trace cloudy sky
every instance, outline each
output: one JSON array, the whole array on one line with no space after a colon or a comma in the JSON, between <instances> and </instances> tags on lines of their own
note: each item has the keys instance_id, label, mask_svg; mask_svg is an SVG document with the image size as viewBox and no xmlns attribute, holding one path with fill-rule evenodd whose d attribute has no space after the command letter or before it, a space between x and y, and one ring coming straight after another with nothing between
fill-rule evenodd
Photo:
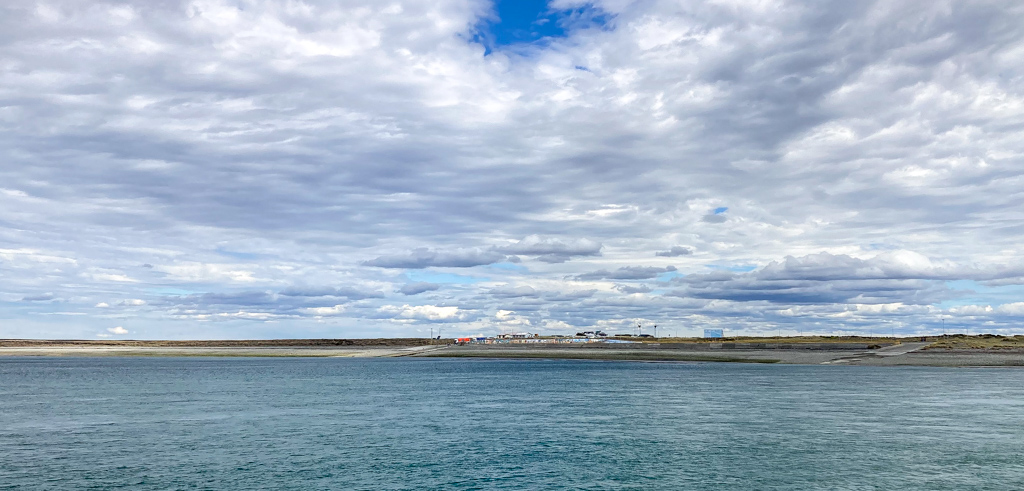
<instances>
[{"instance_id":1,"label":"cloudy sky","mask_svg":"<svg viewBox=\"0 0 1024 491\"><path fill-rule=\"evenodd\" d=\"M663 334L698 335L707 327L733 334L1024 332L1024 5L1020 1L574 1L188 0L14 0L0 5L0 338L241 338L423 336L510 332L571 333L587 328L626 333L638 322Z\"/></svg>"}]
</instances>

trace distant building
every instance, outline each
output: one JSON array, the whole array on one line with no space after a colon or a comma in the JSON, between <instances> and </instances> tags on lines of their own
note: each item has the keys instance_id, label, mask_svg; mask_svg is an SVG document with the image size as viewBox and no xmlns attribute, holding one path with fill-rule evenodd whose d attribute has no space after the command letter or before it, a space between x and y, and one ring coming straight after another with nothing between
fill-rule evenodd
<instances>
[{"instance_id":1,"label":"distant building","mask_svg":"<svg viewBox=\"0 0 1024 491\"><path fill-rule=\"evenodd\" d=\"M703 338L723 338L724 334L723 329L704 329L703 334Z\"/></svg>"}]
</instances>

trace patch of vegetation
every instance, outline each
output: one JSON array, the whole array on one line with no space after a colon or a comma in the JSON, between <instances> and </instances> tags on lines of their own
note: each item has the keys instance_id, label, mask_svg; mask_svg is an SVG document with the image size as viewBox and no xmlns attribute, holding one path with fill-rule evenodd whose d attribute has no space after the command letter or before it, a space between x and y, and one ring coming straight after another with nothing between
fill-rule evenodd
<instances>
[{"instance_id":1,"label":"patch of vegetation","mask_svg":"<svg viewBox=\"0 0 1024 491\"><path fill-rule=\"evenodd\" d=\"M1005 336L990 334L984 334L975 336L959 335L952 335L936 337L934 342L925 348L927 350L937 350L941 349L950 350L1024 350L1024 335Z\"/></svg>"},{"instance_id":2,"label":"patch of vegetation","mask_svg":"<svg viewBox=\"0 0 1024 491\"><path fill-rule=\"evenodd\" d=\"M780 344L845 343L858 344L876 344L882 346L898 344L904 341L914 340L918 338L904 338L857 336L776 336L766 337L738 336L736 337L710 338L665 337L653 338L623 337L615 337L609 338L648 343L691 343L698 344L721 343L747 343Z\"/></svg>"}]
</instances>

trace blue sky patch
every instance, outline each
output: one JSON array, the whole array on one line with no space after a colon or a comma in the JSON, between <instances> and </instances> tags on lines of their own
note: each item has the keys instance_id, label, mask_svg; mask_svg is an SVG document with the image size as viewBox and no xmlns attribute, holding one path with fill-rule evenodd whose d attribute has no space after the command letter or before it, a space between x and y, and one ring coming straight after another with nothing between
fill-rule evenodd
<instances>
[{"instance_id":1,"label":"blue sky patch","mask_svg":"<svg viewBox=\"0 0 1024 491\"><path fill-rule=\"evenodd\" d=\"M510 271L515 272L526 273L530 270L525 266L519 264L507 262L501 263L496 263L485 266L489 269L493 269L503 271Z\"/></svg>"},{"instance_id":2,"label":"blue sky patch","mask_svg":"<svg viewBox=\"0 0 1024 491\"><path fill-rule=\"evenodd\" d=\"M669 271L660 274L656 277L657 281L666 282L671 281L673 278L682 277L686 275L681 273L677 271Z\"/></svg>"},{"instance_id":3,"label":"blue sky patch","mask_svg":"<svg viewBox=\"0 0 1024 491\"><path fill-rule=\"evenodd\" d=\"M494 4L494 15L481 23L478 27L479 31L474 40L485 45L485 54L489 54L498 48L539 43L544 43L555 38L566 38L572 30L591 27L606 27L610 17L607 13L591 4L587 4L573 9L557 10L550 8L547 0L496 0Z\"/></svg>"},{"instance_id":4,"label":"blue sky patch","mask_svg":"<svg viewBox=\"0 0 1024 491\"><path fill-rule=\"evenodd\" d=\"M994 307L1005 304L1017 302L1024 297L1024 285L1007 285L990 287L972 280L953 280L944 282L950 289L963 292L964 296L938 303L937 306L944 309L969 305L990 305Z\"/></svg>"},{"instance_id":5,"label":"blue sky patch","mask_svg":"<svg viewBox=\"0 0 1024 491\"><path fill-rule=\"evenodd\" d=\"M720 214L726 212L728 209L728 207L719 207L715 209L714 210L714 214Z\"/></svg>"}]
</instances>

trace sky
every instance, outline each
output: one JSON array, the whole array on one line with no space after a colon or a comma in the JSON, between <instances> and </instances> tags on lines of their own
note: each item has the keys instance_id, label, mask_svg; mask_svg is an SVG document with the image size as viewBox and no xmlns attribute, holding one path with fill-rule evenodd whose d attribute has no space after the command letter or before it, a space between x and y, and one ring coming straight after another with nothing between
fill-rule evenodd
<instances>
[{"instance_id":1,"label":"sky","mask_svg":"<svg viewBox=\"0 0 1024 491\"><path fill-rule=\"evenodd\" d=\"M1017 1L780 1L758 0L433 1L17 0L0 4L0 338L185 339L407 337L533 333L632 332L637 323L662 335L700 336L704 329L724 329L726 335L1024 333L1024 3Z\"/></svg>"}]
</instances>

